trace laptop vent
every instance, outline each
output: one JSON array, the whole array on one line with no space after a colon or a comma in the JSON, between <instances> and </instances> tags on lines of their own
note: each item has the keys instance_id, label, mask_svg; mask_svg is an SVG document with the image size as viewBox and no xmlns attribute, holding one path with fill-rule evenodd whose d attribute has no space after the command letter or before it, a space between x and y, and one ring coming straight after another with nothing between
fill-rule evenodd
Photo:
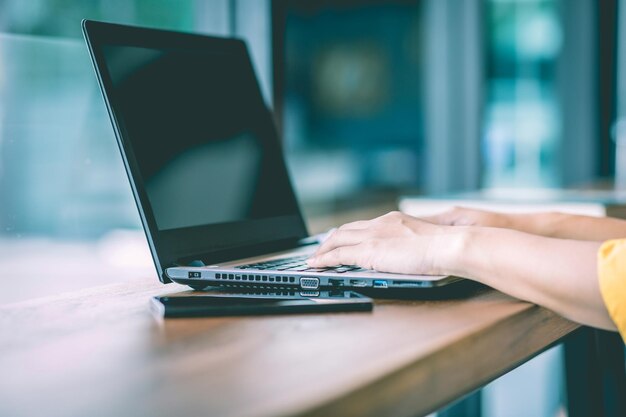
<instances>
[{"instance_id":1,"label":"laptop vent","mask_svg":"<svg viewBox=\"0 0 626 417\"><path fill-rule=\"evenodd\" d=\"M288 283L295 284L296 280L295 277L267 275L235 274L216 273L214 278L219 280L240 281L247 281L279 283Z\"/></svg>"}]
</instances>

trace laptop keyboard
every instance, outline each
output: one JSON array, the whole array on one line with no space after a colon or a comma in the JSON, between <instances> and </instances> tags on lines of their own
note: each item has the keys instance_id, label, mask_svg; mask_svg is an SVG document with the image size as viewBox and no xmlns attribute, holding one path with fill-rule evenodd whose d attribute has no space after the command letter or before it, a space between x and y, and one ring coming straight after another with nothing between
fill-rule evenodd
<instances>
[{"instance_id":1,"label":"laptop keyboard","mask_svg":"<svg viewBox=\"0 0 626 417\"><path fill-rule=\"evenodd\" d=\"M335 273L358 272L370 272L371 270L364 269L357 266L346 265L342 265L330 267L318 268L311 268L306 263L307 255L299 256L272 260L268 261L237 266L236 269L249 270L247 269L260 270L269 270L291 272L322 272Z\"/></svg>"}]
</instances>

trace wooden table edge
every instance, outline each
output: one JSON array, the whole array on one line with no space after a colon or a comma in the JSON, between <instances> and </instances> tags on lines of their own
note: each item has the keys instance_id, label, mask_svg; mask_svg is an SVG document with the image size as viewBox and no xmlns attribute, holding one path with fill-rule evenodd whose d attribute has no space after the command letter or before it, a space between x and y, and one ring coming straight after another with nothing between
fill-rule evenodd
<instances>
[{"instance_id":1,"label":"wooden table edge","mask_svg":"<svg viewBox=\"0 0 626 417\"><path fill-rule=\"evenodd\" d=\"M418 358L404 367L322 405L296 415L310 417L355 415L364 416L403 416L410 417L429 414L479 388L519 366L558 343L581 326L539 306L533 305L520 312L458 340L447 347ZM475 358L472 368L459 369L460 365L468 362L463 357L468 355Z\"/></svg>"}]
</instances>

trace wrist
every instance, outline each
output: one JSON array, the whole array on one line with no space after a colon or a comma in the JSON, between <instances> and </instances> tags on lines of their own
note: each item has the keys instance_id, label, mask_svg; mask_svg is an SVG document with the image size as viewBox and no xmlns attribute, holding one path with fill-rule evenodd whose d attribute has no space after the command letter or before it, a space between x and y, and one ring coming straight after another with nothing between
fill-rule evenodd
<instances>
[{"instance_id":1,"label":"wrist","mask_svg":"<svg viewBox=\"0 0 626 417\"><path fill-rule=\"evenodd\" d=\"M518 233L515 231L497 228L490 228L469 226L461 228L457 227L457 234L453 236L448 244L449 249L445 264L445 268L442 268L442 274L468 278L479 282L486 283L484 280L493 274L489 273L493 269L490 254L497 248L493 245L499 245L499 234Z\"/></svg>"},{"instance_id":2,"label":"wrist","mask_svg":"<svg viewBox=\"0 0 626 417\"><path fill-rule=\"evenodd\" d=\"M445 226L444 230L439 237L438 244L435 249L436 253L434 257L433 266L434 274L444 275L467 276L466 266L467 268L467 254L472 244L474 231L480 228L469 226Z\"/></svg>"}]
</instances>

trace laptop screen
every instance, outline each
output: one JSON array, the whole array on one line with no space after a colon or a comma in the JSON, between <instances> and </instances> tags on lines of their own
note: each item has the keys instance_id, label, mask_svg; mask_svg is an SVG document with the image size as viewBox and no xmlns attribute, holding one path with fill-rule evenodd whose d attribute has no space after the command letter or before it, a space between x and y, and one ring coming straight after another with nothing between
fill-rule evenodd
<instances>
[{"instance_id":1,"label":"laptop screen","mask_svg":"<svg viewBox=\"0 0 626 417\"><path fill-rule=\"evenodd\" d=\"M120 132L122 149L146 227L162 267L167 267L184 258L213 262L223 260L224 256L210 256L215 252L271 242L305 238L307 234L287 172L271 114L265 105L245 47L242 42L145 29L126 29L119 25L98 24L104 28L113 41L100 40L97 35L90 38L96 63L113 118ZM227 257L239 255L236 250Z\"/></svg>"},{"instance_id":2,"label":"laptop screen","mask_svg":"<svg viewBox=\"0 0 626 417\"><path fill-rule=\"evenodd\" d=\"M298 211L278 152L272 148L267 127L267 112L257 90L256 83L243 56L234 54L215 54L193 51L163 50L123 46L105 46L103 50L119 106L138 164L158 229L163 230L291 215Z\"/></svg>"}]
</instances>

